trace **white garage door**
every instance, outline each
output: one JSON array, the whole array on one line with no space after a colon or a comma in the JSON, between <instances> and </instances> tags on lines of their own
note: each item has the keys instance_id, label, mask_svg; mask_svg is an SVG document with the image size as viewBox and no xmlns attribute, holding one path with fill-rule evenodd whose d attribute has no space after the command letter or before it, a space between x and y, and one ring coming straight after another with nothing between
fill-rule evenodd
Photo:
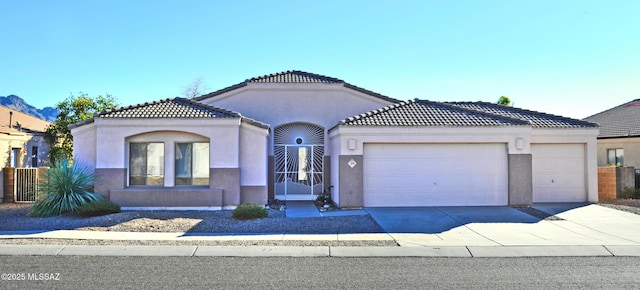
<instances>
[{"instance_id":1,"label":"white garage door","mask_svg":"<svg viewBox=\"0 0 640 290\"><path fill-rule=\"evenodd\" d=\"M556 202L584 202L587 200L585 176L585 151L583 144L531 144L532 157L533 191L533 203Z\"/></svg>"},{"instance_id":2,"label":"white garage door","mask_svg":"<svg viewBox=\"0 0 640 290\"><path fill-rule=\"evenodd\" d=\"M442 206L465 205L506 205L508 201L507 156L505 144L364 144L364 206L372 207L381 206Z\"/></svg>"}]
</instances>

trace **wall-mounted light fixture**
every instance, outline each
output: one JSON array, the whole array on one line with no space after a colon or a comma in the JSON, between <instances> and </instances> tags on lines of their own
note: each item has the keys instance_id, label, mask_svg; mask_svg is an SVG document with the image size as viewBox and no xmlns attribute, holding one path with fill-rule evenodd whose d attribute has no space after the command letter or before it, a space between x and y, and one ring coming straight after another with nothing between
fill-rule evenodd
<instances>
[{"instance_id":1,"label":"wall-mounted light fixture","mask_svg":"<svg viewBox=\"0 0 640 290\"><path fill-rule=\"evenodd\" d=\"M515 144L516 149L521 150L524 148L524 139L522 138L517 138Z\"/></svg>"},{"instance_id":2,"label":"wall-mounted light fixture","mask_svg":"<svg viewBox=\"0 0 640 290\"><path fill-rule=\"evenodd\" d=\"M356 150L357 148L357 146L356 139L349 139L348 142L348 149L351 150Z\"/></svg>"}]
</instances>

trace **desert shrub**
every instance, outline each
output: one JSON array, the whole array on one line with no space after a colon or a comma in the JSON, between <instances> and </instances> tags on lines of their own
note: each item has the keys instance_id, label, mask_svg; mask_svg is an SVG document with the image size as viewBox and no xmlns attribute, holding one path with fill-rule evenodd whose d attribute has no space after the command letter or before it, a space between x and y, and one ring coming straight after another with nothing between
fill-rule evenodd
<instances>
[{"instance_id":1,"label":"desert shrub","mask_svg":"<svg viewBox=\"0 0 640 290\"><path fill-rule=\"evenodd\" d=\"M44 181L39 188L39 197L31 208L30 216L44 217L69 213L76 213L81 206L92 201L102 200L104 196L88 191L93 187L95 179L95 175L89 171L88 167L75 163L71 167L66 159L54 164L50 169L46 171L43 177Z\"/></svg>"},{"instance_id":2,"label":"desert shrub","mask_svg":"<svg viewBox=\"0 0 640 290\"><path fill-rule=\"evenodd\" d=\"M232 216L237 219L245 220L248 219L252 219L263 218L268 216L268 211L264 206L256 204L242 204L238 206L232 212Z\"/></svg>"},{"instance_id":3,"label":"desert shrub","mask_svg":"<svg viewBox=\"0 0 640 290\"><path fill-rule=\"evenodd\" d=\"M79 207L77 212L79 216L87 217L98 216L116 213L120 213L121 209L119 205L109 200L105 199L100 199L102 200L92 201L87 203Z\"/></svg>"},{"instance_id":4,"label":"desert shrub","mask_svg":"<svg viewBox=\"0 0 640 290\"><path fill-rule=\"evenodd\" d=\"M633 187L625 187L623 191L622 192L622 196L627 199L635 199L640 197L640 189Z\"/></svg>"}]
</instances>

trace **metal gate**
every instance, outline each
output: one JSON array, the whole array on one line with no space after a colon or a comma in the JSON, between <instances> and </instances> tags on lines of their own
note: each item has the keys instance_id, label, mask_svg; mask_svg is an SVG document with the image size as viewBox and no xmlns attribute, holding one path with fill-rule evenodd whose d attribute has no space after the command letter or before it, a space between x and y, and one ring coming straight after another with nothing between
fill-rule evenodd
<instances>
[{"instance_id":1,"label":"metal gate","mask_svg":"<svg viewBox=\"0 0 640 290\"><path fill-rule=\"evenodd\" d=\"M285 200L292 199L313 199L315 195L321 194L323 187L323 167L324 145L276 145L274 149L276 153L277 162L275 174L276 190L276 195L284 195Z\"/></svg>"},{"instance_id":2,"label":"metal gate","mask_svg":"<svg viewBox=\"0 0 640 290\"><path fill-rule=\"evenodd\" d=\"M15 168L14 175L14 201L17 203L30 203L35 202L37 197L38 179L38 168Z\"/></svg>"},{"instance_id":3,"label":"metal gate","mask_svg":"<svg viewBox=\"0 0 640 290\"><path fill-rule=\"evenodd\" d=\"M274 184L276 198L288 200L312 200L317 195L323 192L324 144L324 128L318 125L302 122L295 122L279 126L274 129L274 146L275 168Z\"/></svg>"}]
</instances>

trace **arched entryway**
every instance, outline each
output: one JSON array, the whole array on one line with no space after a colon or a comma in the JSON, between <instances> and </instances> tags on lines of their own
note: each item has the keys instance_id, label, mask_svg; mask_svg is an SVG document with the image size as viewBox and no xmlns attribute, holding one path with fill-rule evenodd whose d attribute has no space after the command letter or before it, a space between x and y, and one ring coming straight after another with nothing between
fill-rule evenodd
<instances>
[{"instance_id":1,"label":"arched entryway","mask_svg":"<svg viewBox=\"0 0 640 290\"><path fill-rule=\"evenodd\" d=\"M286 124L279 126L274 129L275 186L275 196L277 199L292 200L309 200L314 198L323 191L324 146L324 128L310 123L300 122Z\"/></svg>"}]
</instances>

